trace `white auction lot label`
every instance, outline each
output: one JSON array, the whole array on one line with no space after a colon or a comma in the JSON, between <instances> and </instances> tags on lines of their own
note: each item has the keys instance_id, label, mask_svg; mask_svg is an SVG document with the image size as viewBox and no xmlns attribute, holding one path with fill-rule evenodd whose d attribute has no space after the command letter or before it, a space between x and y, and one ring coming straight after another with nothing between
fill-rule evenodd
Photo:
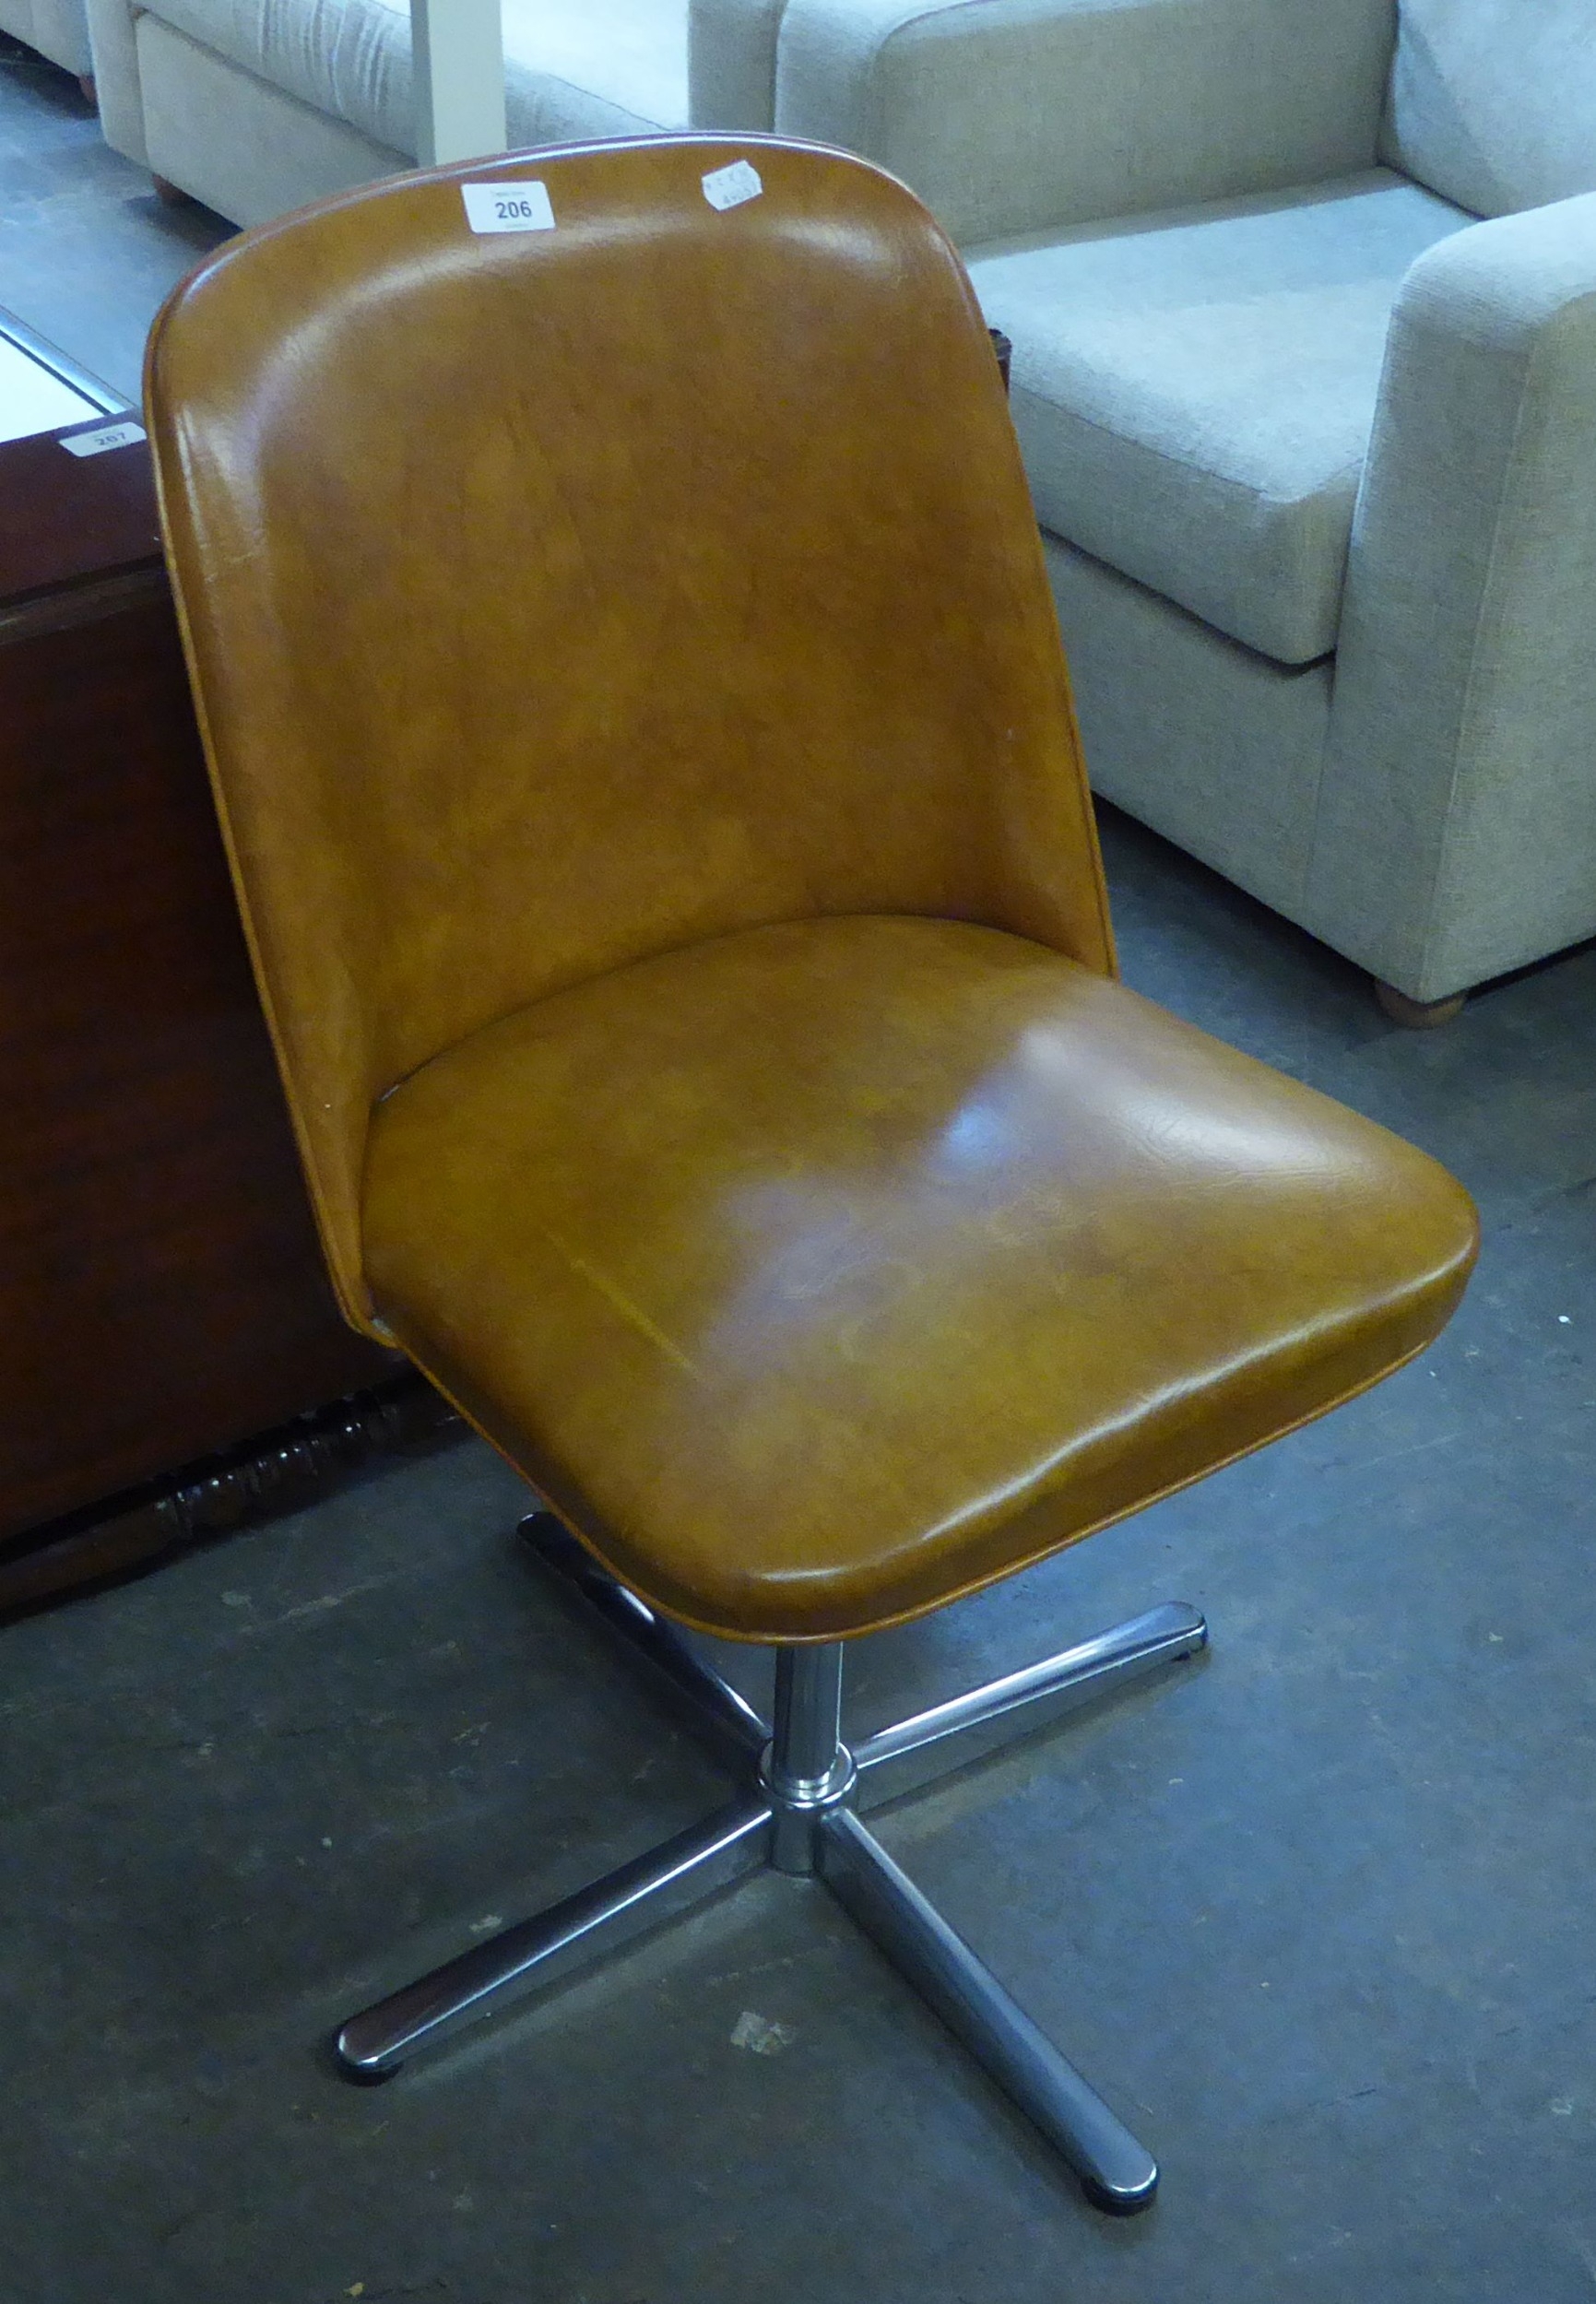
<instances>
[{"instance_id":1,"label":"white auction lot label","mask_svg":"<svg viewBox=\"0 0 1596 2304\"><path fill-rule=\"evenodd\" d=\"M555 220L545 184L537 179L517 182L466 183L461 188L466 215L472 230L478 234L554 230Z\"/></svg>"},{"instance_id":2,"label":"white auction lot label","mask_svg":"<svg viewBox=\"0 0 1596 2304\"><path fill-rule=\"evenodd\" d=\"M136 421L120 421L92 431L76 434L62 440L60 444L76 457L88 457L146 439L144 429Z\"/></svg>"}]
</instances>

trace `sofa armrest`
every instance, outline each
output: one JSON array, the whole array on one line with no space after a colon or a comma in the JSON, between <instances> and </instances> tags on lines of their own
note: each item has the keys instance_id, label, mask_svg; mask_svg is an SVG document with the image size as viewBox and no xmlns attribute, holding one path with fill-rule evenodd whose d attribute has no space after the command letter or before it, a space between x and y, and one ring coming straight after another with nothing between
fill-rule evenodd
<instances>
[{"instance_id":1,"label":"sofa armrest","mask_svg":"<svg viewBox=\"0 0 1596 2304\"><path fill-rule=\"evenodd\" d=\"M734 131L769 130L774 124L774 94L778 31L786 0L690 0L688 26L689 118L694 128Z\"/></svg>"},{"instance_id":2,"label":"sofa armrest","mask_svg":"<svg viewBox=\"0 0 1596 2304\"><path fill-rule=\"evenodd\" d=\"M1372 442L1354 522L1338 654L1335 700L1309 880L1314 908L1385 923L1377 949L1370 928L1366 963L1421 999L1439 998L1596 930L1596 193L1470 227L1425 252L1408 273L1394 311Z\"/></svg>"},{"instance_id":3,"label":"sofa armrest","mask_svg":"<svg viewBox=\"0 0 1596 2304\"><path fill-rule=\"evenodd\" d=\"M963 243L1331 176L1373 164L1394 26L1394 0L789 0L780 25L775 122L778 131L838 143L872 158L908 181Z\"/></svg>"},{"instance_id":4,"label":"sofa armrest","mask_svg":"<svg viewBox=\"0 0 1596 2304\"><path fill-rule=\"evenodd\" d=\"M148 165L135 29L138 9L128 0L87 0L88 27L101 130L110 147L143 166Z\"/></svg>"}]
</instances>

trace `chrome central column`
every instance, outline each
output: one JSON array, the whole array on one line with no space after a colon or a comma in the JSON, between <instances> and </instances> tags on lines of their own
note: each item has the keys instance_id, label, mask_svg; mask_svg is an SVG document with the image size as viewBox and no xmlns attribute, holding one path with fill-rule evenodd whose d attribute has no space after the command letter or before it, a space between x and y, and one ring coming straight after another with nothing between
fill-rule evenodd
<instances>
[{"instance_id":1,"label":"chrome central column","mask_svg":"<svg viewBox=\"0 0 1596 2304\"><path fill-rule=\"evenodd\" d=\"M854 1759L840 1737L842 1643L778 1649L776 1659L774 1734L761 1763L761 1778L774 1813L770 1861L775 1869L790 1874L806 1874L815 1871L814 1828L818 1820L849 1796L857 1778Z\"/></svg>"}]
</instances>

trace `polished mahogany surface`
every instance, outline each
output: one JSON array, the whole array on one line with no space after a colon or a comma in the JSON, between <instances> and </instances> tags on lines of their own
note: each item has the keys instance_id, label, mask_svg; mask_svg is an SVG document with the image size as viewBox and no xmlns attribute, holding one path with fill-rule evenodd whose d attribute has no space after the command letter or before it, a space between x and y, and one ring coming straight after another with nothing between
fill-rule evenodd
<instances>
[{"instance_id":1,"label":"polished mahogany surface","mask_svg":"<svg viewBox=\"0 0 1596 2304\"><path fill-rule=\"evenodd\" d=\"M147 449L141 442L89 457L77 457L63 448L61 434L51 432L0 444L0 470L5 492L0 552L0 576L6 610L33 596L130 570L159 568L160 542ZM92 423L67 428L72 432L100 429Z\"/></svg>"},{"instance_id":2,"label":"polished mahogany surface","mask_svg":"<svg viewBox=\"0 0 1596 2304\"><path fill-rule=\"evenodd\" d=\"M1158 1012L1117 985L1087 793L1037 534L990 344L957 254L901 184L845 155L756 139L662 138L493 162L546 187L553 229L478 235L454 168L388 181L242 238L176 293L153 336L148 396L174 572L220 808L329 1257L350 1317L387 1327L621 1574L679 1615L731 1637L804 1640L860 1633L1011 1571L1336 1403L1417 1351L1450 1314L1475 1253L1467 1196L1421 1153ZM757 196L723 211L703 183L735 159L757 166Z\"/></svg>"},{"instance_id":3,"label":"polished mahogany surface","mask_svg":"<svg viewBox=\"0 0 1596 2304\"><path fill-rule=\"evenodd\" d=\"M51 433L0 445L0 1536L8 1536L222 1448L383 1374L385 1357L338 1323L322 1270L215 827L159 544L148 451L141 443L79 460Z\"/></svg>"}]
</instances>

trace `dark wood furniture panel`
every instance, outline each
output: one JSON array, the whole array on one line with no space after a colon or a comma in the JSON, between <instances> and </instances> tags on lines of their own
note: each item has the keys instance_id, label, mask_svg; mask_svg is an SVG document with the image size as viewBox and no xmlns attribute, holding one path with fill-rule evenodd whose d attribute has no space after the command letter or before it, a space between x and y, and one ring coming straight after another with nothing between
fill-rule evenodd
<instances>
[{"instance_id":1,"label":"dark wood furniture panel","mask_svg":"<svg viewBox=\"0 0 1596 2304\"><path fill-rule=\"evenodd\" d=\"M0 1539L180 1467L389 1374L398 1364L342 1325L325 1277L216 831L169 593L156 547L148 451L140 443L79 461L49 435L0 446Z\"/></svg>"}]
</instances>

